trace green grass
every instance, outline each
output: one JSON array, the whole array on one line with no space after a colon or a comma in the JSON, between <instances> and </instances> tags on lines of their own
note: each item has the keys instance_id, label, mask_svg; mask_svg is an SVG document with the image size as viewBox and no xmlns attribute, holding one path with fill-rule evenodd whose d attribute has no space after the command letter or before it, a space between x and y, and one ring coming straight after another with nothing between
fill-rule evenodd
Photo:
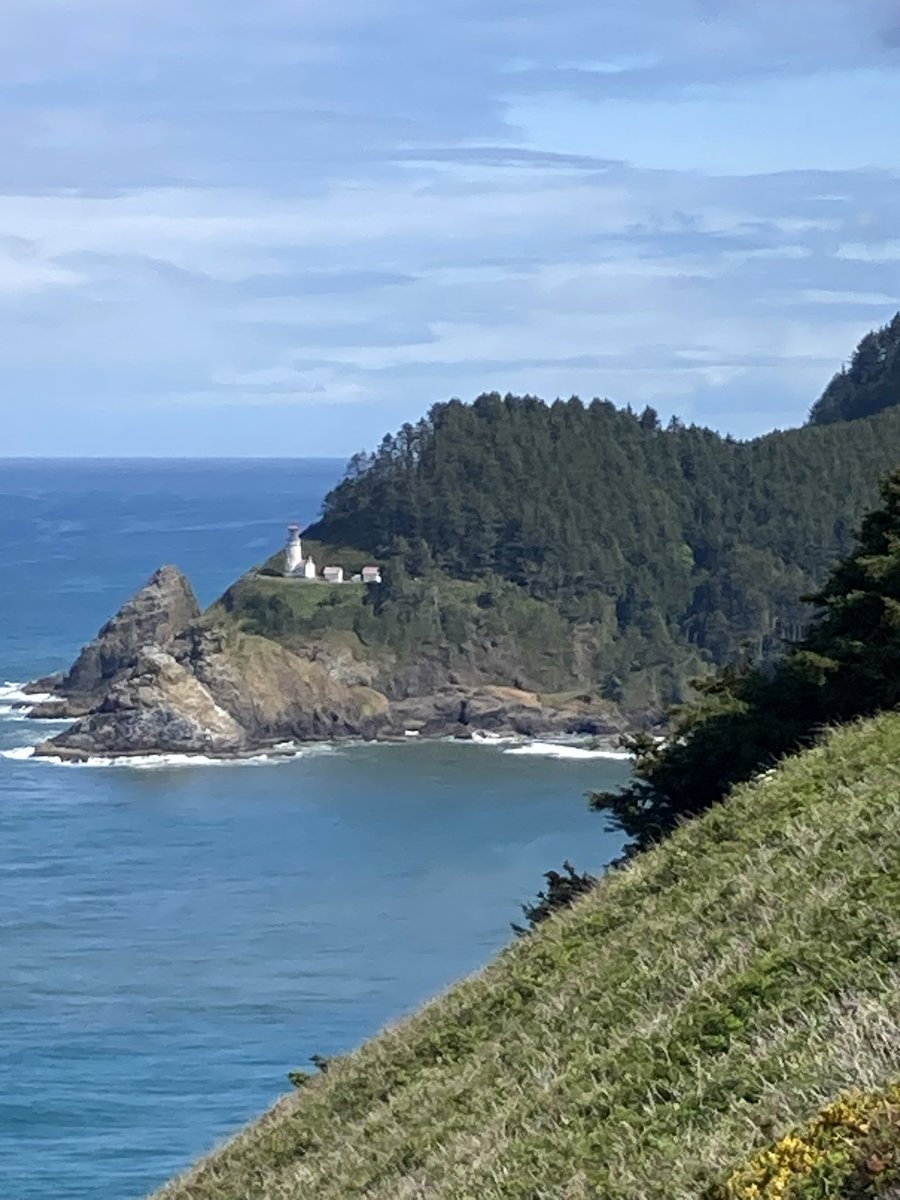
<instances>
[{"instance_id":1,"label":"green grass","mask_svg":"<svg viewBox=\"0 0 900 1200\"><path fill-rule=\"evenodd\" d=\"M489 967L332 1066L158 1196L162 1200L575 1200L590 1197L673 1200L698 1197L849 1087L881 1089L900 1077L900 715L890 715L830 734L820 746L780 766L621 871L610 873L592 894L501 954Z\"/></svg>"},{"instance_id":2,"label":"green grass","mask_svg":"<svg viewBox=\"0 0 900 1200\"><path fill-rule=\"evenodd\" d=\"M293 649L313 639L344 640L359 621L364 607L365 590L363 585L351 583L336 585L249 574L240 579L203 615L206 621L219 626L237 628L243 632L268 637Z\"/></svg>"},{"instance_id":3,"label":"green grass","mask_svg":"<svg viewBox=\"0 0 900 1200\"><path fill-rule=\"evenodd\" d=\"M329 608L340 607L355 611L360 607L364 594L364 585L349 583L333 585L319 581L313 582L294 579L259 576L245 576L229 590L238 594L244 600L253 595L259 596L263 601L275 596L287 605L296 619L301 622L312 620L323 605Z\"/></svg>"},{"instance_id":4,"label":"green grass","mask_svg":"<svg viewBox=\"0 0 900 1200\"><path fill-rule=\"evenodd\" d=\"M352 584L330 585L252 574L240 578L205 614L205 620L268 637L296 650L313 641L349 647L358 658L388 655L394 663L409 664L430 657L442 663L448 671L473 667L488 672L492 682L511 684L517 679L533 690L548 684L553 689L575 682L571 630L553 608L530 597L514 585L456 580L439 575L426 580L406 580L400 594L392 597L376 611L365 586Z\"/></svg>"},{"instance_id":5,"label":"green grass","mask_svg":"<svg viewBox=\"0 0 900 1200\"><path fill-rule=\"evenodd\" d=\"M330 565L343 566L347 578L356 573L361 573L363 567L377 563L378 559L373 557L370 552L353 547L320 542L304 538L303 543L304 554L313 557L319 571ZM281 549L273 554L262 564L263 568L283 572L285 563L285 551Z\"/></svg>"}]
</instances>

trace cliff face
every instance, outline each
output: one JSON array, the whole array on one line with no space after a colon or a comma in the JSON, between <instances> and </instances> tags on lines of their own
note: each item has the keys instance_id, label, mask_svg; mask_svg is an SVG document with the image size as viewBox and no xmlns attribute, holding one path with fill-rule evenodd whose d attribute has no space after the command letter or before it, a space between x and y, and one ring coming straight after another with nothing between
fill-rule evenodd
<instances>
[{"instance_id":1,"label":"cliff face","mask_svg":"<svg viewBox=\"0 0 900 1200\"><path fill-rule=\"evenodd\" d=\"M37 753L55 755L75 760L92 756L170 752L202 753L218 755L238 755L246 749L246 732L184 665L163 649L153 648L142 651L126 670L112 682L98 705L66 732L39 747Z\"/></svg>"},{"instance_id":2,"label":"cliff face","mask_svg":"<svg viewBox=\"0 0 900 1200\"><path fill-rule=\"evenodd\" d=\"M67 700L69 709L87 711L102 699L107 688L124 672L132 668L145 648L169 649L180 632L200 615L200 610L189 581L175 566L167 565L159 568L143 586L100 631L96 638L83 649L69 671L55 687L55 691Z\"/></svg>"},{"instance_id":3,"label":"cliff face","mask_svg":"<svg viewBox=\"0 0 900 1200\"><path fill-rule=\"evenodd\" d=\"M286 741L458 734L464 736L478 730L500 733L615 733L624 727L613 706L585 697L547 699L521 687L494 685L483 670L464 677L429 657L416 669L383 653L362 654L322 634L285 642L246 630L219 608L202 618L189 583L174 567L164 567L107 623L54 688L62 698L34 709L36 716L71 716L76 724L38 747L36 753L78 760L88 757L178 752L232 757L272 749Z\"/></svg>"}]
</instances>

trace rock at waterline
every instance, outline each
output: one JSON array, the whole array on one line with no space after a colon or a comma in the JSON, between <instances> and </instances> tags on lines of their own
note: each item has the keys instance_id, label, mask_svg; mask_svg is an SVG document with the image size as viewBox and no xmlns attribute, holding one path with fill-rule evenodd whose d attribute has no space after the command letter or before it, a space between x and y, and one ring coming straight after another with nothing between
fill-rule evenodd
<instances>
[{"instance_id":1,"label":"rock at waterline","mask_svg":"<svg viewBox=\"0 0 900 1200\"><path fill-rule=\"evenodd\" d=\"M94 756L167 752L231 756L240 754L246 747L246 733L230 714L216 704L208 689L167 651L155 648L142 653L129 671L111 685L100 707L80 720L70 729L37 747L35 754L76 760Z\"/></svg>"}]
</instances>

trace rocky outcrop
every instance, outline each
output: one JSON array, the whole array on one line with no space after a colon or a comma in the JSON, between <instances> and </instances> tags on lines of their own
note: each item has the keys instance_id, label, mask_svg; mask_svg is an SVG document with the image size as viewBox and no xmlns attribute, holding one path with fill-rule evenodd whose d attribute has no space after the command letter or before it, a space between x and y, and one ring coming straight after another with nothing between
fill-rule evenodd
<instances>
[{"instance_id":1,"label":"rocky outcrop","mask_svg":"<svg viewBox=\"0 0 900 1200\"><path fill-rule=\"evenodd\" d=\"M332 670L328 662L302 656L265 637L245 634L225 635L221 630L190 629L179 641L176 651L222 707L231 713L257 745L285 739L325 740L337 737L373 737L387 721L389 703L385 695L366 685L344 682L344 674Z\"/></svg>"},{"instance_id":2,"label":"rocky outcrop","mask_svg":"<svg viewBox=\"0 0 900 1200\"><path fill-rule=\"evenodd\" d=\"M119 675L110 686L100 705L68 730L36 748L36 753L75 760L96 756L129 754L182 753L235 756L248 749L247 734L231 715L218 705L207 688L184 666L166 651L156 648L139 654L127 673Z\"/></svg>"},{"instance_id":3,"label":"rocky outcrop","mask_svg":"<svg viewBox=\"0 0 900 1200\"><path fill-rule=\"evenodd\" d=\"M614 706L589 698L574 698L565 703L550 705L535 693L502 686L483 686L474 688L449 687L427 696L406 699L391 705L390 733L416 732L426 736L466 736L476 732L486 732L504 735L538 736L569 735L613 735L623 731L626 725Z\"/></svg>"},{"instance_id":4,"label":"rocky outcrop","mask_svg":"<svg viewBox=\"0 0 900 1200\"><path fill-rule=\"evenodd\" d=\"M175 566L167 565L158 569L145 584L100 631L96 638L83 649L68 673L54 683L54 691L64 699L65 704L56 706L52 714L38 709L36 715L78 715L89 711L103 700L114 681L133 669L141 653L148 648L171 649L178 634L199 617L200 610L189 581Z\"/></svg>"},{"instance_id":5,"label":"rocky outcrop","mask_svg":"<svg viewBox=\"0 0 900 1200\"><path fill-rule=\"evenodd\" d=\"M532 691L462 679L424 657L420 678L398 678L386 662L364 661L339 647L314 641L294 649L266 637L241 632L237 624L201 617L190 584L174 567L164 567L127 603L82 652L69 673L53 684L62 700L36 707L34 716L68 715L78 718L73 726L38 747L36 753L77 760L89 757L179 753L230 757L271 750L287 741L404 737L409 731L427 736L469 736L476 732L532 736L560 734L613 734L622 731L624 721L614 707L587 695L550 702Z\"/></svg>"}]
</instances>

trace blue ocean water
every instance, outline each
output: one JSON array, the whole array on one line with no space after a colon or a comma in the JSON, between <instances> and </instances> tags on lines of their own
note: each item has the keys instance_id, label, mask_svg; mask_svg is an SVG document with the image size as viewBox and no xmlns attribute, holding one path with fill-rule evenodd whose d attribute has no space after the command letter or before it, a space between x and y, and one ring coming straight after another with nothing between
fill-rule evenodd
<instances>
[{"instance_id":1,"label":"blue ocean water","mask_svg":"<svg viewBox=\"0 0 900 1200\"><path fill-rule=\"evenodd\" d=\"M136 1200L262 1110L287 1087L286 1072L315 1054L344 1052L488 959L508 939L519 901L535 894L543 871L568 857L595 867L614 857L620 843L584 805L583 792L625 778L626 764L602 759L552 758L546 749L413 743L400 746L320 747L289 763L144 769L69 767L0 756L0 1195L6 1200ZM0 683L21 681L64 666L107 617L163 562L174 562L190 576L202 602L209 603L240 572L278 547L288 520L309 521L342 468L333 461L0 462ZM0 700L0 752L22 748L47 732Z\"/></svg>"}]
</instances>

